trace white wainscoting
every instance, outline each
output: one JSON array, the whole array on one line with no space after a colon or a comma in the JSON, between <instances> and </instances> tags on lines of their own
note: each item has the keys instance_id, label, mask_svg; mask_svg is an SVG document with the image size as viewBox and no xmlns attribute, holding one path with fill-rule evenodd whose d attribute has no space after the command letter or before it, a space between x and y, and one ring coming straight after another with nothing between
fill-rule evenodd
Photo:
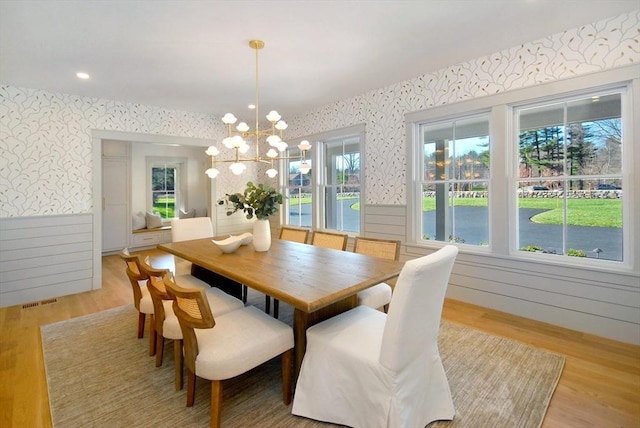
<instances>
[{"instance_id":1,"label":"white wainscoting","mask_svg":"<svg viewBox=\"0 0 640 428\"><path fill-rule=\"evenodd\" d=\"M0 220L0 307L10 306L87 291L93 289L94 276L93 243L93 214L75 214L68 215L4 218Z\"/></svg>"},{"instance_id":2,"label":"white wainscoting","mask_svg":"<svg viewBox=\"0 0 640 428\"><path fill-rule=\"evenodd\" d=\"M448 298L466 302L596 335L634 344L640 344L640 282L638 276L631 273L607 271L570 267L532 261L526 261L486 254L469 253L462 249L456 260L447 293ZM363 235L389 239L398 239L406 243L406 206L366 205L365 210L365 223ZM402 244L400 260L407 260L435 251L427 248Z\"/></svg>"}]
</instances>

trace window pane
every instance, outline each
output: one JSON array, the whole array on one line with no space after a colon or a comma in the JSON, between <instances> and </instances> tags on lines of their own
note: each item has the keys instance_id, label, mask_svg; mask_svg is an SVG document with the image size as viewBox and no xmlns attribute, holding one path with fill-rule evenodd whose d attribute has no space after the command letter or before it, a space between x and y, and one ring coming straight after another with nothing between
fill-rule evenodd
<instances>
[{"instance_id":1,"label":"window pane","mask_svg":"<svg viewBox=\"0 0 640 428\"><path fill-rule=\"evenodd\" d=\"M621 93L586 96L565 102L521 109L518 116L519 127L518 234L519 250L578 257L588 257L622 261L623 238L622 231L622 148Z\"/></svg>"},{"instance_id":2,"label":"window pane","mask_svg":"<svg viewBox=\"0 0 640 428\"><path fill-rule=\"evenodd\" d=\"M323 142L326 171L324 190L325 201L324 228L350 232L359 232L360 222L360 153L359 136L342 139Z\"/></svg>"},{"instance_id":3,"label":"window pane","mask_svg":"<svg viewBox=\"0 0 640 428\"><path fill-rule=\"evenodd\" d=\"M312 227L312 196L311 192L305 192L302 187L293 187L286 190L286 195L287 197L285 202L288 215L287 224L303 227Z\"/></svg>"},{"instance_id":4,"label":"window pane","mask_svg":"<svg viewBox=\"0 0 640 428\"><path fill-rule=\"evenodd\" d=\"M489 115L481 115L435 124L422 125L423 145L422 149L423 157L423 180L422 191L423 195L422 216L422 239L464 243L474 245L488 245L488 180L490 176L489 157Z\"/></svg>"},{"instance_id":5,"label":"window pane","mask_svg":"<svg viewBox=\"0 0 640 428\"><path fill-rule=\"evenodd\" d=\"M152 207L153 211L159 213L161 217L166 219L175 218L176 194L175 190L176 186L177 168L165 166L154 166L151 171L152 177Z\"/></svg>"}]
</instances>

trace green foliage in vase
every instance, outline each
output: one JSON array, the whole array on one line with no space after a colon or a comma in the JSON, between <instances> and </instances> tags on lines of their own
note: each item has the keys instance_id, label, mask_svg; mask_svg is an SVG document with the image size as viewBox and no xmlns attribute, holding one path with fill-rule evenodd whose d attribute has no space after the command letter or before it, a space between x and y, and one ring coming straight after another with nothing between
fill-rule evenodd
<instances>
[{"instance_id":1,"label":"green foliage in vase","mask_svg":"<svg viewBox=\"0 0 640 428\"><path fill-rule=\"evenodd\" d=\"M283 196L272 187L267 184L261 184L255 185L251 182L248 182L244 193L226 194L226 198L217 202L221 205L226 204L231 205L227 210L227 215L231 215L240 210L244 211L247 219L252 219L254 215L260 220L264 220L277 213L279 206L283 201Z\"/></svg>"}]
</instances>

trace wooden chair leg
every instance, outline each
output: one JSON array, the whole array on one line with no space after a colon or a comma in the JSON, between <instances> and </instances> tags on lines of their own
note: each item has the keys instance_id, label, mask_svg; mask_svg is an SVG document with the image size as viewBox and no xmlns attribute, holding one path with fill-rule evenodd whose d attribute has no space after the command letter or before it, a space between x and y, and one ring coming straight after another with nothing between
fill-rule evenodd
<instances>
[{"instance_id":1,"label":"wooden chair leg","mask_svg":"<svg viewBox=\"0 0 640 428\"><path fill-rule=\"evenodd\" d=\"M138 330L137 334L138 334L137 338L142 338L144 337L145 317L146 319L145 313L139 312L138 323Z\"/></svg>"},{"instance_id":2,"label":"wooden chair leg","mask_svg":"<svg viewBox=\"0 0 640 428\"><path fill-rule=\"evenodd\" d=\"M221 425L222 397L223 393L222 388L222 381L218 380L212 380L211 399L211 404L210 427L213 428L219 428Z\"/></svg>"},{"instance_id":3,"label":"wooden chair leg","mask_svg":"<svg viewBox=\"0 0 640 428\"><path fill-rule=\"evenodd\" d=\"M278 299L274 299L274 306L273 317L277 319L278 319L279 315L279 301Z\"/></svg>"},{"instance_id":4,"label":"wooden chair leg","mask_svg":"<svg viewBox=\"0 0 640 428\"><path fill-rule=\"evenodd\" d=\"M156 353L156 343L157 341L155 329L155 322L154 315L152 314L150 315L149 326L149 338L150 342L149 353L150 356L154 356Z\"/></svg>"},{"instance_id":5,"label":"wooden chair leg","mask_svg":"<svg viewBox=\"0 0 640 428\"><path fill-rule=\"evenodd\" d=\"M270 313L271 301L271 300L270 296L266 295L265 296L265 313L269 314Z\"/></svg>"},{"instance_id":6,"label":"wooden chair leg","mask_svg":"<svg viewBox=\"0 0 640 428\"><path fill-rule=\"evenodd\" d=\"M293 349L290 349L282 354L281 358L282 366L282 384L283 400L285 405L289 405L291 403L292 393L292 363Z\"/></svg>"},{"instance_id":7,"label":"wooden chair leg","mask_svg":"<svg viewBox=\"0 0 640 428\"><path fill-rule=\"evenodd\" d=\"M195 397L196 378L195 374L188 369L187 370L187 407L189 407L193 406Z\"/></svg>"},{"instance_id":8,"label":"wooden chair leg","mask_svg":"<svg viewBox=\"0 0 640 428\"><path fill-rule=\"evenodd\" d=\"M183 386L183 355L182 351L183 341L181 340L174 340L174 350L175 372L175 386L176 390L181 390Z\"/></svg>"},{"instance_id":9,"label":"wooden chair leg","mask_svg":"<svg viewBox=\"0 0 640 428\"><path fill-rule=\"evenodd\" d=\"M161 334L157 333L156 334L157 339L156 344L157 342L156 347L157 347L156 352L156 360L155 364L157 368L161 366L163 361L164 343L164 338Z\"/></svg>"}]
</instances>

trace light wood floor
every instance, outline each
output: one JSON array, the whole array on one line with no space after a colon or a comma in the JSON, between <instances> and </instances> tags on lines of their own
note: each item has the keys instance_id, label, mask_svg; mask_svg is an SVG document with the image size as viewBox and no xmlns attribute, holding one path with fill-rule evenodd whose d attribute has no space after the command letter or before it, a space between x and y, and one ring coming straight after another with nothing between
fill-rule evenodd
<instances>
[{"instance_id":1,"label":"light wood floor","mask_svg":"<svg viewBox=\"0 0 640 428\"><path fill-rule=\"evenodd\" d=\"M640 427L640 347L621 343L577 332L452 300L446 300L442 318L501 336L509 338L565 356L566 361L563 373L548 410L543 427ZM132 303L130 287L124 271L124 263L116 256L103 257L103 289L59 298L56 302L25 308L18 306L0 308L0 427L51 427L51 422L39 327L43 325ZM147 252L155 262L170 264L172 259L155 250ZM133 324L130 334L135 334L136 328ZM86 352L82 348L76 352Z\"/></svg>"}]
</instances>

